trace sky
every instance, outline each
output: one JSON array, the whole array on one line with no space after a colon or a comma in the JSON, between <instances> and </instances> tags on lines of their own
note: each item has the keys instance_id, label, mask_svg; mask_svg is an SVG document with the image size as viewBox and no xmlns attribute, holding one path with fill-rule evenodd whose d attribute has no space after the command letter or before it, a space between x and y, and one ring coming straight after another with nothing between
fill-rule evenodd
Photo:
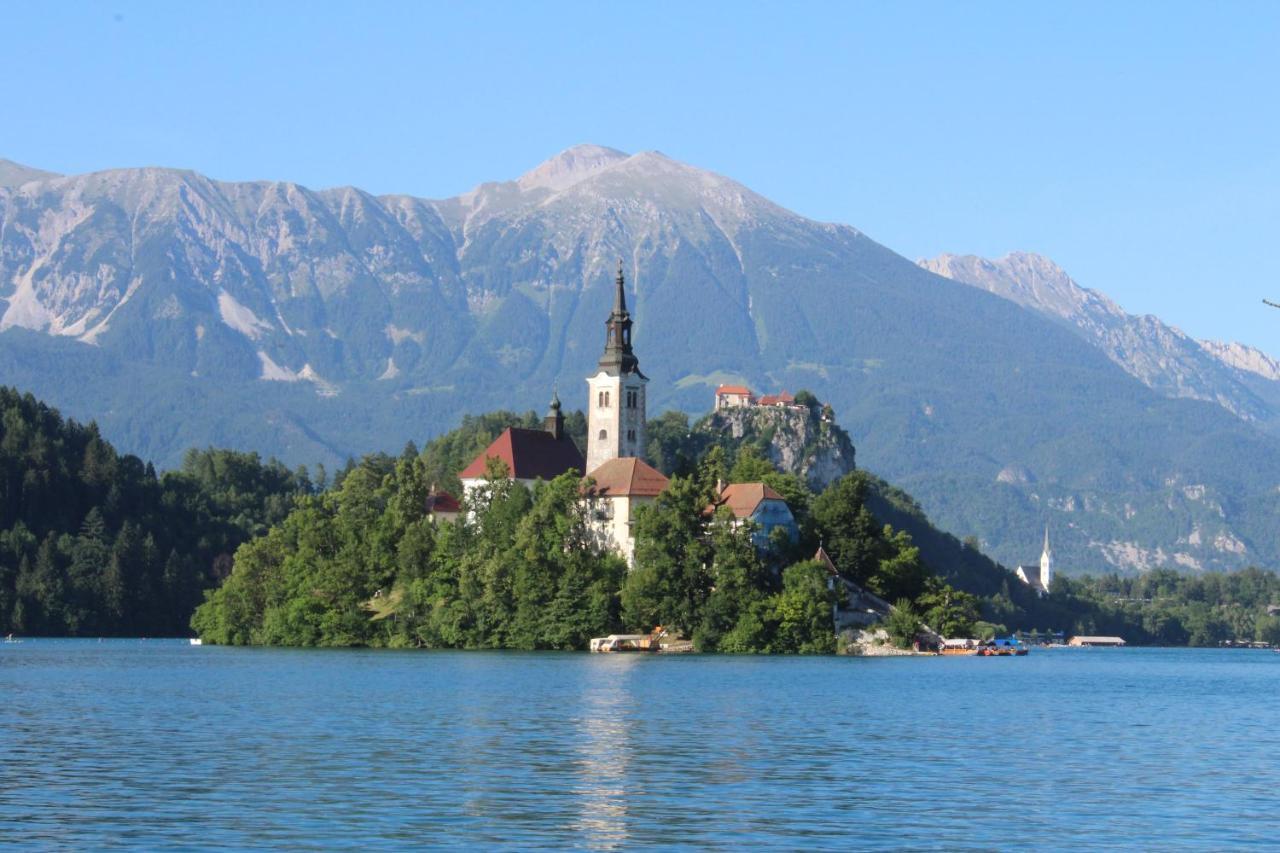
<instances>
[{"instance_id":1,"label":"sky","mask_svg":"<svg viewBox=\"0 0 1280 853\"><path fill-rule=\"evenodd\" d=\"M148 165L189 168L223 180L288 179L316 188L350 184L375 192L450 197L483 181L511 179L568 146L590 142L633 152L651 150L729 176L804 216L852 225L911 259L947 252L999 256L1019 249L1051 256L1082 285L1103 291L1132 313L1153 313L1198 337L1240 340L1280 356L1280 311L1262 306L1263 296L1280 302L1280 3L1076 2L735 2L447 3L407 2L9 3L0 8L7 35L0 59L6 109L0 123L0 157L63 173Z\"/></svg>"}]
</instances>

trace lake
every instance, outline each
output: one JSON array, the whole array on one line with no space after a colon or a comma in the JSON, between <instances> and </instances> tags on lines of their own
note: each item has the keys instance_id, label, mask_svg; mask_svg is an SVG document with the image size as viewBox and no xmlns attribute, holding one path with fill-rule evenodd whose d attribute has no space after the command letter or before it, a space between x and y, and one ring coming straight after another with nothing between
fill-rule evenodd
<instances>
[{"instance_id":1,"label":"lake","mask_svg":"<svg viewBox=\"0 0 1280 853\"><path fill-rule=\"evenodd\" d=\"M821 848L1216 848L1280 844L1280 654L1244 650L1039 650L1024 658L909 659L589 656L585 654L244 649L188 646L184 641L30 640L0 648L0 843L49 848L405 847L431 845L610 848L667 846Z\"/></svg>"}]
</instances>

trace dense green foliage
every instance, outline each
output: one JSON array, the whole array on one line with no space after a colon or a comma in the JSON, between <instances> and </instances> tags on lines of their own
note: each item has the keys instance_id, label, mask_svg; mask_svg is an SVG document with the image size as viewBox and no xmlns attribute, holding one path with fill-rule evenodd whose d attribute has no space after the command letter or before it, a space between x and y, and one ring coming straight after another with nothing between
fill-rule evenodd
<instances>
[{"instance_id":1,"label":"dense green foliage","mask_svg":"<svg viewBox=\"0 0 1280 853\"><path fill-rule=\"evenodd\" d=\"M333 491L304 501L281 525L239 549L234 572L196 612L192 625L209 642L299 645L372 645L477 648L584 648L589 638L627 629L646 632L658 625L692 636L700 649L751 652L825 652L835 649L825 575L811 562L779 567L752 546L749 529L705 512L712 488L703 477L677 478L654 506L642 510L638 519L638 568L629 574L621 559L604 550L589 527L576 476L564 475L531 490L502 478L499 470L469 500L458 522L436 524L419 510L431 485L430 462L439 447L430 446L421 456L403 457L388 471L382 456L353 467Z\"/></svg>"},{"instance_id":2,"label":"dense green foliage","mask_svg":"<svg viewBox=\"0 0 1280 853\"><path fill-rule=\"evenodd\" d=\"M468 420L459 430L435 440L420 455L410 447L397 461L375 455L341 473L336 489L306 501L266 536L240 548L232 576L199 608L192 624L209 642L305 645L372 645L445 647L582 648L590 637L618 631L646 632L659 625L692 639L700 651L810 653L835 650L830 608L836 602L824 567L807 559L823 541L841 574L885 596L919 599L931 618L961 632L977 618L976 601L932 576L909 536L874 519L867 505L873 479L857 471L815 497L801 477L775 470L753 445L735 449L713 441L683 462L665 492L635 515L636 565L630 572L595 539L578 496L578 479L567 475L528 490L493 471L486 487L469 497L459 521L439 524L421 516L427 490L464 465L513 415L503 414ZM710 513L718 482L765 481L788 499L801 529L798 544L779 536L763 551L751 543L752 526L737 524L727 510ZM671 442L675 454L689 453L688 443Z\"/></svg>"},{"instance_id":3,"label":"dense green foliage","mask_svg":"<svg viewBox=\"0 0 1280 853\"><path fill-rule=\"evenodd\" d=\"M810 652L831 650L830 593L823 568L807 560L821 542L843 575L888 599L910 602L898 622L925 625L950 636L1020 629L1119 634L1133 643L1193 644L1280 639L1280 617L1267 611L1280 597L1280 579L1256 568L1227 575L1186 576L1162 570L1139 577L1057 578L1053 595L1041 600L976 548L934 528L911 496L864 472L854 472L815 496L799 476L777 472L753 442L691 444L687 417L669 412L650 425L651 448L676 475L667 493L637 516L637 568L630 573L594 541L570 477L527 490L498 479L472 502L473 522L435 524L420 512L430 487L456 487L455 473L507 425L536 426L538 415L503 412L471 418L419 452L411 444L398 459L376 453L327 477L228 450L188 451L180 468L160 476L147 463L115 452L92 426L69 421L31 397L0 388L0 627L24 634L112 635L182 633L201 592L227 579L200 610L194 626L212 641L235 643L418 645L436 647L580 648L592 635L664 625L693 638L700 649L740 652ZM718 482L764 481L785 496L800 523L800 542L775 541L764 554L751 545L749 530L704 512ZM582 440L583 416L567 416L569 432Z\"/></svg>"},{"instance_id":4,"label":"dense green foliage","mask_svg":"<svg viewBox=\"0 0 1280 853\"><path fill-rule=\"evenodd\" d=\"M96 426L63 420L57 411L7 388L0 388L0 626L6 632L43 635L147 635L187 633L188 615L205 588L230 572L232 552L243 542L286 518L295 496L313 489L305 470L295 474L276 462L263 463L256 455L216 450L188 452L180 469L161 476L134 456L120 456L100 435Z\"/></svg>"},{"instance_id":5,"label":"dense green foliage","mask_svg":"<svg viewBox=\"0 0 1280 853\"><path fill-rule=\"evenodd\" d=\"M1226 641L1280 643L1280 615L1268 611L1280 604L1280 575L1252 568L1231 573L1191 576L1167 570L1157 570L1136 578L1109 576L1062 579L1051 598L1065 612L1077 614L1072 627L1073 633L1118 635L1135 644L1213 646Z\"/></svg>"}]
</instances>

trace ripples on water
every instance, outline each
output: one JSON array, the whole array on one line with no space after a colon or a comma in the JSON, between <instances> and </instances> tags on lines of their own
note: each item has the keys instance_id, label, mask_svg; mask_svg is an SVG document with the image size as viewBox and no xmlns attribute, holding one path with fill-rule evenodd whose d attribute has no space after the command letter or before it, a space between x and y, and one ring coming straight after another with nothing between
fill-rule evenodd
<instances>
[{"instance_id":1,"label":"ripples on water","mask_svg":"<svg viewBox=\"0 0 1280 853\"><path fill-rule=\"evenodd\" d=\"M550 654L223 649L160 641L30 641L0 648L0 842L41 847L396 847L448 844L513 847L711 846L972 848L1227 847L1278 844L1280 655L1253 651L1141 650L1039 651L1024 659L660 658Z\"/></svg>"}]
</instances>

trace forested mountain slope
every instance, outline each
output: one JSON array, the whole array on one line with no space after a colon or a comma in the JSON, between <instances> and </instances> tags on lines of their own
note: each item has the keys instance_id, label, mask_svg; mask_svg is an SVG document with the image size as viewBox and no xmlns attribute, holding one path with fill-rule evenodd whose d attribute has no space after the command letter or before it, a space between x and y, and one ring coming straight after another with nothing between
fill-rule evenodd
<instances>
[{"instance_id":1,"label":"forested mountain slope","mask_svg":"<svg viewBox=\"0 0 1280 853\"><path fill-rule=\"evenodd\" d=\"M1065 571L1169 565L1195 569L1280 564L1275 517L1280 475L1277 441L1213 403L1164 398L1061 324L991 293L932 274L850 227L814 222L779 207L731 180L649 152L635 155L580 145L513 181L487 184L456 198L435 201L275 182L230 184L179 170L133 169L34 180L0 190L0 379L33 390L80 418L96 418L106 434L130 451L172 466L187 446L216 444L274 453L293 463L339 460L439 434L469 412L543 407L553 384L568 402L599 355L615 259L624 259L640 363L651 378L649 409L707 410L717 382L737 379L761 389L810 387L832 406L858 446L859 464L912 491L933 520L960 537L971 536L1009 565L1034 557L1046 522L1052 526Z\"/></svg>"}]
</instances>

